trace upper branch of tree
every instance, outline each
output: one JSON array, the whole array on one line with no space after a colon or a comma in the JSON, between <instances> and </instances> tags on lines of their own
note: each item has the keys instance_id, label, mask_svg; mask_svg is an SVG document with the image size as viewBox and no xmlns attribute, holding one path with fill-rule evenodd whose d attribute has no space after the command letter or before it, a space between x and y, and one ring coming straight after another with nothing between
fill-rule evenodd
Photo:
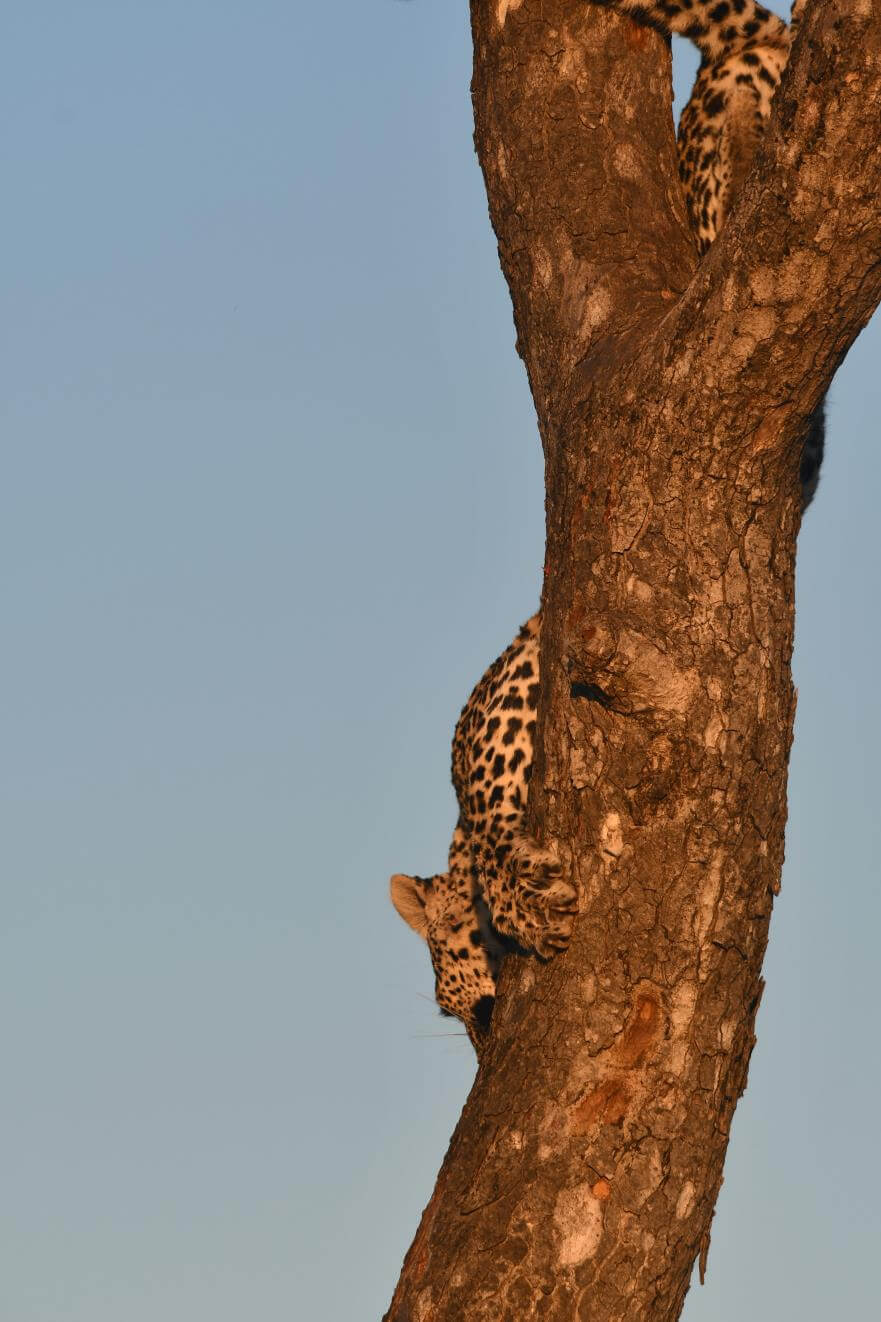
<instances>
[{"instance_id":1,"label":"upper branch of tree","mask_svg":"<svg viewBox=\"0 0 881 1322\"><path fill-rule=\"evenodd\" d=\"M604 348L619 356L621 338L632 332L636 343L684 290L698 262L677 174L675 142L670 106L670 56L663 37L579 0L471 0L476 60L472 88L476 125L475 140L484 175L502 266L511 290L520 351L527 367L541 425L561 413L574 369L588 354L601 361Z\"/></svg>"}]
</instances>

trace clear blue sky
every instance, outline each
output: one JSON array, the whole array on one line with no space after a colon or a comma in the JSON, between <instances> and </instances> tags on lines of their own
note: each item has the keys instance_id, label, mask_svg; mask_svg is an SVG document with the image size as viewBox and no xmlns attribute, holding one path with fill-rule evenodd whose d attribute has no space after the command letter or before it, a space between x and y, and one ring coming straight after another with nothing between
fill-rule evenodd
<instances>
[{"instance_id":1,"label":"clear blue sky","mask_svg":"<svg viewBox=\"0 0 881 1322\"><path fill-rule=\"evenodd\" d=\"M353 0L309 6L275 0L46 3L6 6L1 90L4 209L0 526L2 725L0 1322L278 1322L293 1318L369 1322L382 1314L474 1071L471 1048L435 1013L428 957L385 899L389 873L442 867L454 814L447 764L452 725L471 684L537 603L543 540L540 449L471 142L467 8L463 0ZM738 1111L705 1286L688 1298L686 1322L870 1317L877 1302L878 1148L879 711L876 547L881 336L868 329L833 387L827 467L801 538L796 674L800 692L785 883L775 914L750 1088Z\"/></svg>"}]
</instances>

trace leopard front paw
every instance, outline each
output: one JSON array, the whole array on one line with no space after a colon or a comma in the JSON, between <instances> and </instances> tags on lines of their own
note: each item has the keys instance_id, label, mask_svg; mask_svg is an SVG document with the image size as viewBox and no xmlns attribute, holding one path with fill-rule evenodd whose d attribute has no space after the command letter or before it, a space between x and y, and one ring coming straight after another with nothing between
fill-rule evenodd
<instances>
[{"instance_id":1,"label":"leopard front paw","mask_svg":"<svg viewBox=\"0 0 881 1322\"><path fill-rule=\"evenodd\" d=\"M500 913L494 916L494 925L525 948L535 951L544 958L549 958L568 947L578 910L578 893L576 888L563 878L561 866L555 852L540 846L528 837L520 837L513 847L503 866Z\"/></svg>"}]
</instances>

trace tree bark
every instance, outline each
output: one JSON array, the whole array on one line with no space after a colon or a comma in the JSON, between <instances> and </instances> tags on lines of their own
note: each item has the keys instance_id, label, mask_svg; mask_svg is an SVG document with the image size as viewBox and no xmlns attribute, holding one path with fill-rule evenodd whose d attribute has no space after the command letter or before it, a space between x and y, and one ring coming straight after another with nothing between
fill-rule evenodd
<instances>
[{"instance_id":1,"label":"tree bark","mask_svg":"<svg viewBox=\"0 0 881 1322\"><path fill-rule=\"evenodd\" d=\"M696 1257L705 1257L733 1109L745 1086L771 908L782 866L787 764L795 706L791 677L799 431L881 296L881 15L867 0L828 0L809 9L756 164L721 235L699 265L676 175L667 45L658 35L596 7L566 0L472 0L476 142L547 461L547 539L542 646L543 693L529 810L538 837L555 839L582 892L580 917L570 951L545 965L526 957L507 960L486 1053L386 1315L388 1322L517 1322L525 1318L664 1321L679 1317Z\"/></svg>"}]
</instances>

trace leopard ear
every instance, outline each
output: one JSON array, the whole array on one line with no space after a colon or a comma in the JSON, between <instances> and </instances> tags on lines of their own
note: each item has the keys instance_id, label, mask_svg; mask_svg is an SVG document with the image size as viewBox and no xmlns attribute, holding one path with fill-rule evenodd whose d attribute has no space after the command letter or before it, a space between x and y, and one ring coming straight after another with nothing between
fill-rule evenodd
<instances>
[{"instance_id":1,"label":"leopard ear","mask_svg":"<svg viewBox=\"0 0 881 1322\"><path fill-rule=\"evenodd\" d=\"M428 885L424 880L404 874L394 874L390 881L390 894L393 905L405 922L423 938L427 938L428 925L425 906L426 902Z\"/></svg>"}]
</instances>

